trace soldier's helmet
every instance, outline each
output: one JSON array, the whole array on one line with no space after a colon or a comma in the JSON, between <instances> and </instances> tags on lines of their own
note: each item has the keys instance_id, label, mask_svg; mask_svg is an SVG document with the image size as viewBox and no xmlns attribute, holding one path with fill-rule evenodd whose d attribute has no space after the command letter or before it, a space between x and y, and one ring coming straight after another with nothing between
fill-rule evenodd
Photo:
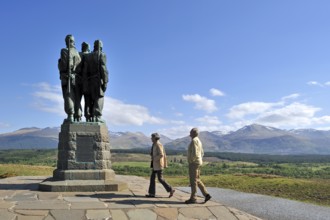
<instances>
[{"instance_id":1,"label":"soldier's helmet","mask_svg":"<svg viewBox=\"0 0 330 220\"><path fill-rule=\"evenodd\" d=\"M94 43L94 49L98 48L102 49L103 48L103 44L101 40L95 40Z\"/></svg>"},{"instance_id":2,"label":"soldier's helmet","mask_svg":"<svg viewBox=\"0 0 330 220\"><path fill-rule=\"evenodd\" d=\"M67 45L70 43L74 43L74 39L73 35L69 34L65 37L65 41Z\"/></svg>"}]
</instances>

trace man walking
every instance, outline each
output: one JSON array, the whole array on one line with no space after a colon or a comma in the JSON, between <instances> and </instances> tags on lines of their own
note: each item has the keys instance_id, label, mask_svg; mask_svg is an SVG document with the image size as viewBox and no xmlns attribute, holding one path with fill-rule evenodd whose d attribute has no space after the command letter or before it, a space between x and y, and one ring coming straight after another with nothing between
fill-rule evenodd
<instances>
[{"instance_id":1,"label":"man walking","mask_svg":"<svg viewBox=\"0 0 330 220\"><path fill-rule=\"evenodd\" d=\"M163 145L159 142L160 136L158 133L153 133L151 136L152 143L153 143L150 154L151 156L151 164L152 172L150 178L150 183L148 193L145 197L155 197L156 191L156 185L155 181L156 175L157 175L159 182L162 184L166 191L170 193L168 197L172 197L175 191L163 178L162 175L162 170L167 167L167 163L166 154Z\"/></svg>"},{"instance_id":2,"label":"man walking","mask_svg":"<svg viewBox=\"0 0 330 220\"><path fill-rule=\"evenodd\" d=\"M197 185L205 198L204 202L205 201L206 202L211 199L211 197L203 183L200 179L200 170L202 163L202 158L204 155L204 153L201 141L198 137L198 130L197 128L193 128L190 132L191 142L189 145L187 154L187 158L189 166L189 174L191 190L191 194L190 199L185 201L186 204L191 204L196 203L196 199Z\"/></svg>"}]
</instances>

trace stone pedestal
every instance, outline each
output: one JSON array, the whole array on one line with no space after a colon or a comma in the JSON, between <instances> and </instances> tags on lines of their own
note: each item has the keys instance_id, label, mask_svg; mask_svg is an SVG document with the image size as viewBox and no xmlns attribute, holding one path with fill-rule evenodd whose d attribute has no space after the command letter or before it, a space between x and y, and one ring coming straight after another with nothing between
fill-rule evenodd
<instances>
[{"instance_id":1,"label":"stone pedestal","mask_svg":"<svg viewBox=\"0 0 330 220\"><path fill-rule=\"evenodd\" d=\"M39 189L43 191L118 191L127 188L127 184L115 181L115 173L111 168L111 163L110 142L107 127L105 123L93 123L87 122L85 123L63 123L61 127L61 131L59 135L58 154L57 169L54 170L53 177L39 184Z\"/></svg>"}]
</instances>

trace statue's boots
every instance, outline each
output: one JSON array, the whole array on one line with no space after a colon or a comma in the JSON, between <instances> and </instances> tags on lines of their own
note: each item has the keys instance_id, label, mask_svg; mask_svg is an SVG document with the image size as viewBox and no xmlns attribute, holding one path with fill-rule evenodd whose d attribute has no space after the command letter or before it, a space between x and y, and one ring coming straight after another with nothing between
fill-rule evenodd
<instances>
[{"instance_id":1,"label":"statue's boots","mask_svg":"<svg viewBox=\"0 0 330 220\"><path fill-rule=\"evenodd\" d=\"M105 122L100 116L96 116L98 117L95 117L95 122L99 122L104 123Z\"/></svg>"},{"instance_id":2,"label":"statue's boots","mask_svg":"<svg viewBox=\"0 0 330 220\"><path fill-rule=\"evenodd\" d=\"M73 114L69 114L66 120L66 121L72 123L70 122L74 122L74 119Z\"/></svg>"}]
</instances>

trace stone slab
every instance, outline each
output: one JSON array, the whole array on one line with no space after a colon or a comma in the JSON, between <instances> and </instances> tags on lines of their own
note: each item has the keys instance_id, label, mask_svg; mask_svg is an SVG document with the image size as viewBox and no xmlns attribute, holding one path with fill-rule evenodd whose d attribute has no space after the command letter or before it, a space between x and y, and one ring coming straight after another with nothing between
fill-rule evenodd
<instances>
[{"instance_id":1,"label":"stone slab","mask_svg":"<svg viewBox=\"0 0 330 220\"><path fill-rule=\"evenodd\" d=\"M0 219L12 220L16 220L16 215L6 210L0 210Z\"/></svg>"},{"instance_id":2,"label":"stone slab","mask_svg":"<svg viewBox=\"0 0 330 220\"><path fill-rule=\"evenodd\" d=\"M85 210L51 210L51 215L57 220L57 219L62 220L60 219L67 220L79 220L86 219L85 216Z\"/></svg>"},{"instance_id":3,"label":"stone slab","mask_svg":"<svg viewBox=\"0 0 330 220\"><path fill-rule=\"evenodd\" d=\"M14 201L12 202L0 201L0 209L8 209L14 206L15 206L15 202Z\"/></svg>"},{"instance_id":4,"label":"stone slab","mask_svg":"<svg viewBox=\"0 0 330 220\"><path fill-rule=\"evenodd\" d=\"M204 219L215 219L215 217L210 210L209 211L207 207L193 207L189 208L181 208L179 209L179 213L183 214L184 216L189 218Z\"/></svg>"},{"instance_id":5,"label":"stone slab","mask_svg":"<svg viewBox=\"0 0 330 220\"><path fill-rule=\"evenodd\" d=\"M100 219L105 220L112 219L109 210L88 210L87 209L86 214L87 219L91 219L96 220Z\"/></svg>"},{"instance_id":6,"label":"stone slab","mask_svg":"<svg viewBox=\"0 0 330 220\"><path fill-rule=\"evenodd\" d=\"M247 213L219 204L214 201L210 201L204 204L202 203L188 205L183 202L189 197L189 194L177 190L175 194L172 198L168 198L166 192L161 192L161 196L154 198L146 198L145 195L148 189L149 181L144 178L133 176L126 176L117 175L116 180L128 183L129 188L120 192L37 192L30 189L20 190L16 190L12 197L16 195L22 201L12 201L8 203L3 199L3 209L0 209L0 219L25 220L36 220L40 219L47 220L60 220L58 219L73 220L89 219L98 220L116 220L141 219L146 220L150 219L163 220L167 219L188 220L197 219L260 220L256 217L252 216ZM9 181L14 183L20 179L18 176L14 178L0 179L0 184ZM23 200L30 197L36 193L39 200L35 201ZM32 178L26 178L30 185ZM34 180L38 184L41 180ZM13 205L8 209L9 204ZM141 187L145 188L142 191Z\"/></svg>"},{"instance_id":7,"label":"stone slab","mask_svg":"<svg viewBox=\"0 0 330 220\"><path fill-rule=\"evenodd\" d=\"M124 209L135 208L135 206L132 202L132 200L122 199L120 200L111 201L113 200L107 201L105 201L108 206L108 208L113 209Z\"/></svg>"},{"instance_id":8,"label":"stone slab","mask_svg":"<svg viewBox=\"0 0 330 220\"><path fill-rule=\"evenodd\" d=\"M4 199L7 201L35 201L39 198L37 198L37 194L36 193L26 192L21 192L16 194L10 198Z\"/></svg>"},{"instance_id":9,"label":"stone slab","mask_svg":"<svg viewBox=\"0 0 330 220\"><path fill-rule=\"evenodd\" d=\"M49 211L47 210L15 210L15 213L26 216L43 216L43 217L47 216Z\"/></svg>"},{"instance_id":10,"label":"stone slab","mask_svg":"<svg viewBox=\"0 0 330 220\"><path fill-rule=\"evenodd\" d=\"M132 209L127 212L127 216L128 215L130 220L142 220L140 219L147 220L157 220L157 214L149 209Z\"/></svg>"},{"instance_id":11,"label":"stone slab","mask_svg":"<svg viewBox=\"0 0 330 220\"><path fill-rule=\"evenodd\" d=\"M74 197L62 197L64 201L71 202L99 202L99 199L97 198L92 198L88 196L76 196Z\"/></svg>"},{"instance_id":12,"label":"stone slab","mask_svg":"<svg viewBox=\"0 0 330 220\"><path fill-rule=\"evenodd\" d=\"M223 218L221 219L232 220L237 220L237 218L224 206L214 206L207 208L218 218L216 219L220 219Z\"/></svg>"},{"instance_id":13,"label":"stone slab","mask_svg":"<svg viewBox=\"0 0 330 220\"><path fill-rule=\"evenodd\" d=\"M31 216L17 215L17 216L16 220L42 220L45 218L42 216Z\"/></svg>"},{"instance_id":14,"label":"stone slab","mask_svg":"<svg viewBox=\"0 0 330 220\"><path fill-rule=\"evenodd\" d=\"M68 211L69 207L69 204L66 202L54 200L49 200L51 201L26 201L18 202L16 206L12 209L17 210L48 210L67 209Z\"/></svg>"},{"instance_id":15,"label":"stone slab","mask_svg":"<svg viewBox=\"0 0 330 220\"><path fill-rule=\"evenodd\" d=\"M75 203L71 203L70 208L72 210L79 209L83 210L90 209L103 209L107 208L107 205L105 203L99 202L73 202Z\"/></svg>"},{"instance_id":16,"label":"stone slab","mask_svg":"<svg viewBox=\"0 0 330 220\"><path fill-rule=\"evenodd\" d=\"M124 211L122 210L110 210L111 214L112 220L128 220L128 218Z\"/></svg>"},{"instance_id":17,"label":"stone slab","mask_svg":"<svg viewBox=\"0 0 330 220\"><path fill-rule=\"evenodd\" d=\"M117 181L105 180L65 180L63 181L46 181L39 184L39 190L43 191L60 192L85 192L106 191L121 191L125 189L127 189L127 184L123 182Z\"/></svg>"},{"instance_id":18,"label":"stone slab","mask_svg":"<svg viewBox=\"0 0 330 220\"><path fill-rule=\"evenodd\" d=\"M114 180L115 176L115 172L111 169L95 170L60 170L56 169L53 173L54 180Z\"/></svg>"},{"instance_id":19,"label":"stone slab","mask_svg":"<svg viewBox=\"0 0 330 220\"><path fill-rule=\"evenodd\" d=\"M157 215L162 217L166 219L177 219L178 217L178 210L175 208L156 208L155 211L157 214Z\"/></svg>"}]
</instances>

